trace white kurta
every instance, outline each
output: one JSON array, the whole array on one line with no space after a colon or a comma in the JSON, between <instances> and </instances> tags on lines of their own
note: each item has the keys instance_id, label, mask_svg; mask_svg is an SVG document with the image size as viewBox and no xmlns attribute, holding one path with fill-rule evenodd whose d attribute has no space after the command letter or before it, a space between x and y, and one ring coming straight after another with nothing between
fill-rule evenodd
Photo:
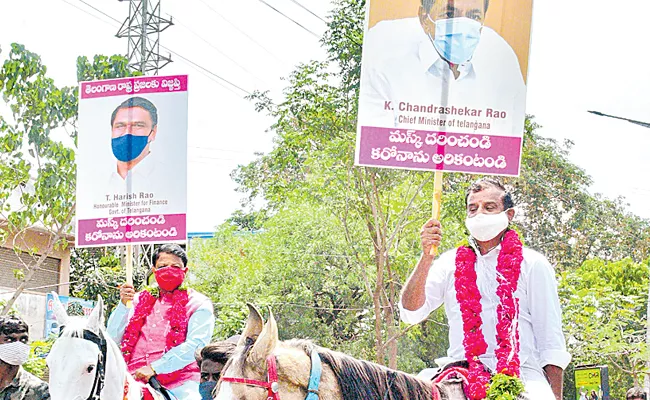
<instances>
[{"instance_id":1,"label":"white kurta","mask_svg":"<svg viewBox=\"0 0 650 400\"><path fill-rule=\"evenodd\" d=\"M544 375L542 368L547 365L555 365L565 370L572 357L566 350L565 339L562 330L562 322L556 281L553 268L545 257L532 249L524 248L520 276L515 296L519 301L519 316L518 325L520 340L520 350L519 355L522 368L522 378L530 395L540 399L552 398L552 393ZM449 348L446 357L436 360L439 365L444 365L449 362L465 360L465 351L462 341L464 337L460 307L456 299L455 280L454 276L456 249L443 254L435 260L429 272L425 286L426 298L424 305L420 309L412 311L406 310L400 301L401 319L408 323L417 323L423 320L434 310L444 304L449 324ZM481 294L483 333L488 346L486 353L479 358L491 370L496 369L496 359L494 353L496 346L496 307L500 302L496 292L498 284L496 278L497 258L501 245L484 255L478 255L476 266L478 288Z\"/></svg>"}]
</instances>

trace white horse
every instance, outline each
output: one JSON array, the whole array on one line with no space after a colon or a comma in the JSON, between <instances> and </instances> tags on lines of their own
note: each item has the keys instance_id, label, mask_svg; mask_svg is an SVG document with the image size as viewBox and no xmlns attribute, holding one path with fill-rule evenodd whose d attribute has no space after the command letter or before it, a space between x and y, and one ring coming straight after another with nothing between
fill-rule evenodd
<instances>
[{"instance_id":1,"label":"white horse","mask_svg":"<svg viewBox=\"0 0 650 400\"><path fill-rule=\"evenodd\" d=\"M54 303L54 313L63 332L55 342L46 360L50 371L49 388L52 400L140 400L143 386L129 374L120 349L106 333L104 326L103 300L100 295L94 309L88 319L68 316L57 295L53 291Z\"/></svg>"}]
</instances>

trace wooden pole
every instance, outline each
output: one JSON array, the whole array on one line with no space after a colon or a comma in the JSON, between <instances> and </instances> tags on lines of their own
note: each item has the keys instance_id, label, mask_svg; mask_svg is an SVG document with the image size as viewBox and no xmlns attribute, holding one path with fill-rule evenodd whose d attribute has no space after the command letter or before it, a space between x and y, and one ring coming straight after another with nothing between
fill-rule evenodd
<instances>
[{"instance_id":1,"label":"wooden pole","mask_svg":"<svg viewBox=\"0 0 650 400\"><path fill-rule=\"evenodd\" d=\"M125 272L126 270L126 283L132 285L133 285L133 247L131 244L127 244L126 247ZM129 309L132 305L130 301L126 305Z\"/></svg>"},{"instance_id":2,"label":"wooden pole","mask_svg":"<svg viewBox=\"0 0 650 400\"><path fill-rule=\"evenodd\" d=\"M434 187L432 209L432 217L437 220L440 220L440 214L442 199L442 195L443 171L435 171L434 180ZM433 246L430 251L430 255L435 256L438 254L438 246Z\"/></svg>"}]
</instances>

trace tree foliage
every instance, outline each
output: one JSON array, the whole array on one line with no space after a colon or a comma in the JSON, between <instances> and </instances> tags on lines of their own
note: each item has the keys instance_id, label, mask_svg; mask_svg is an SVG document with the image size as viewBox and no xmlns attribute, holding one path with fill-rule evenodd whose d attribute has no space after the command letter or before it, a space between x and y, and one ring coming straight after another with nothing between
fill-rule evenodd
<instances>
[{"instance_id":1,"label":"tree foliage","mask_svg":"<svg viewBox=\"0 0 650 400\"><path fill-rule=\"evenodd\" d=\"M349 308L358 307L372 310L373 337L359 338L351 353L357 356L374 356L377 361L394 366L408 364L405 370L414 371L416 366L430 365L435 357L443 355L446 339L445 322L440 313L434 314L426 323L413 327L400 326L396 311L399 290L419 255L418 229L429 217L432 182L430 173L357 167L353 166L362 30L365 1L341 0L336 2L323 43L328 53L328 60L306 62L298 66L288 78L282 102L276 103L266 92L252 95L258 110L269 114L275 120L271 128L276 137L273 150L233 172L232 177L247 196L246 206L259 196L265 200L263 230L272 224L274 235L253 235L252 239L229 234L231 228L221 226L218 240L207 242L195 254L203 258L226 251L232 238L242 245L258 241L254 247L271 240L281 247L284 235L299 236L303 255L289 262L270 262L267 256L246 260L246 279L252 279L262 269L266 280L263 292L242 289L236 297L229 283L212 293L216 302L227 296L229 304L237 298L248 301L288 295L271 282L276 279L299 276L309 280L323 273L319 268L304 276L303 271L309 248L318 246L321 236L312 236L309 225L302 225L300 233L296 233L295 218L311 219L305 208L325 216L331 229L325 240L338 242L336 255L346 257L347 262L329 262L330 267L353 271L366 290L359 299L347 298ZM626 212L623 199L610 200L590 193L591 179L586 172L569 160L572 143L543 138L537 133L538 125L528 116L525 127L521 177L502 179L510 187L517 204L516 223L527 244L545 254L560 272L574 270L596 256L609 263L629 257L636 263L650 256L650 223ZM445 174L442 220L444 229L443 250L451 248L465 236L465 190L476 177L462 174ZM224 315L220 322L230 327L244 318L240 307L234 315ZM305 334L332 326L316 320ZM229 262L229 271L237 271L242 261L234 256ZM233 272L217 281L228 282L240 273ZM338 281L340 290L349 290L348 281ZM285 232L276 229L283 224L295 228ZM312 299L315 294L307 291L304 300ZM244 220L241 211L236 219Z\"/></svg>"},{"instance_id":2,"label":"tree foliage","mask_svg":"<svg viewBox=\"0 0 650 400\"><path fill-rule=\"evenodd\" d=\"M76 126L78 102L78 87L57 87L39 56L19 44L13 43L0 71L0 92L12 115L0 116L0 229L0 241L4 241L9 235L15 235L14 246L17 252L25 248L24 235L27 230L34 227L47 232L48 244L41 249L28 248L31 255L38 253L33 262L24 266L18 275L22 280L13 297L7 303L2 312L7 312L43 262L54 250L66 247L73 232L72 220L75 213L76 170L75 159L77 132ZM87 80L111 78L128 75L126 58L118 56L96 56L91 63L86 57L80 57L77 62L79 79Z\"/></svg>"},{"instance_id":3,"label":"tree foliage","mask_svg":"<svg viewBox=\"0 0 650 400\"><path fill-rule=\"evenodd\" d=\"M559 288L562 300L564 324L570 350L576 364L608 364L610 368L610 383L629 382L621 385L614 384L614 398L625 398L624 393L632 384L641 385L646 372L647 352L646 334L647 318L647 304L650 267L650 259L641 263L635 263L629 258L614 262L608 262L598 259L592 259L584 262L578 269L562 272Z\"/></svg>"},{"instance_id":4,"label":"tree foliage","mask_svg":"<svg viewBox=\"0 0 650 400\"><path fill-rule=\"evenodd\" d=\"M126 271L121 265L121 260L118 253L112 248L74 248L71 255L70 294L75 297L92 300L96 300L99 295L103 298L106 313L108 316L120 300L118 287L126 281ZM136 265L133 270L133 280L135 287L142 287L148 271L144 265Z\"/></svg>"}]
</instances>

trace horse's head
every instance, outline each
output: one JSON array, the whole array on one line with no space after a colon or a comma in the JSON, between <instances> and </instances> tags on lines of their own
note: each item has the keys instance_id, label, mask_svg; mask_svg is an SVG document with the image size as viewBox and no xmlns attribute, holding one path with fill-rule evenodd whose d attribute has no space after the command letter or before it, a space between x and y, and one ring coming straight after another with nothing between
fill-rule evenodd
<instances>
[{"instance_id":1,"label":"horse's head","mask_svg":"<svg viewBox=\"0 0 650 400\"><path fill-rule=\"evenodd\" d=\"M268 321L264 322L258 310L253 306L249 304L249 314L245 328L240 338L237 349L222 372L221 379L215 391L217 400L266 400L266 398L288 400L304 400L307 396L310 377L311 358L302 347L284 345L279 341L277 325L271 312ZM328 379L327 387L331 389L332 380ZM324 375L323 382L327 379ZM279 396L273 394L278 392Z\"/></svg>"},{"instance_id":2,"label":"horse's head","mask_svg":"<svg viewBox=\"0 0 650 400\"><path fill-rule=\"evenodd\" d=\"M53 292L54 301L53 306L54 313L61 328L61 334L54 344L46 360L50 372L49 389L52 400L83 400L97 398L105 377L106 354L107 345L103 328L104 323L103 302L100 296L96 305L88 319L68 316L56 293Z\"/></svg>"}]
</instances>

